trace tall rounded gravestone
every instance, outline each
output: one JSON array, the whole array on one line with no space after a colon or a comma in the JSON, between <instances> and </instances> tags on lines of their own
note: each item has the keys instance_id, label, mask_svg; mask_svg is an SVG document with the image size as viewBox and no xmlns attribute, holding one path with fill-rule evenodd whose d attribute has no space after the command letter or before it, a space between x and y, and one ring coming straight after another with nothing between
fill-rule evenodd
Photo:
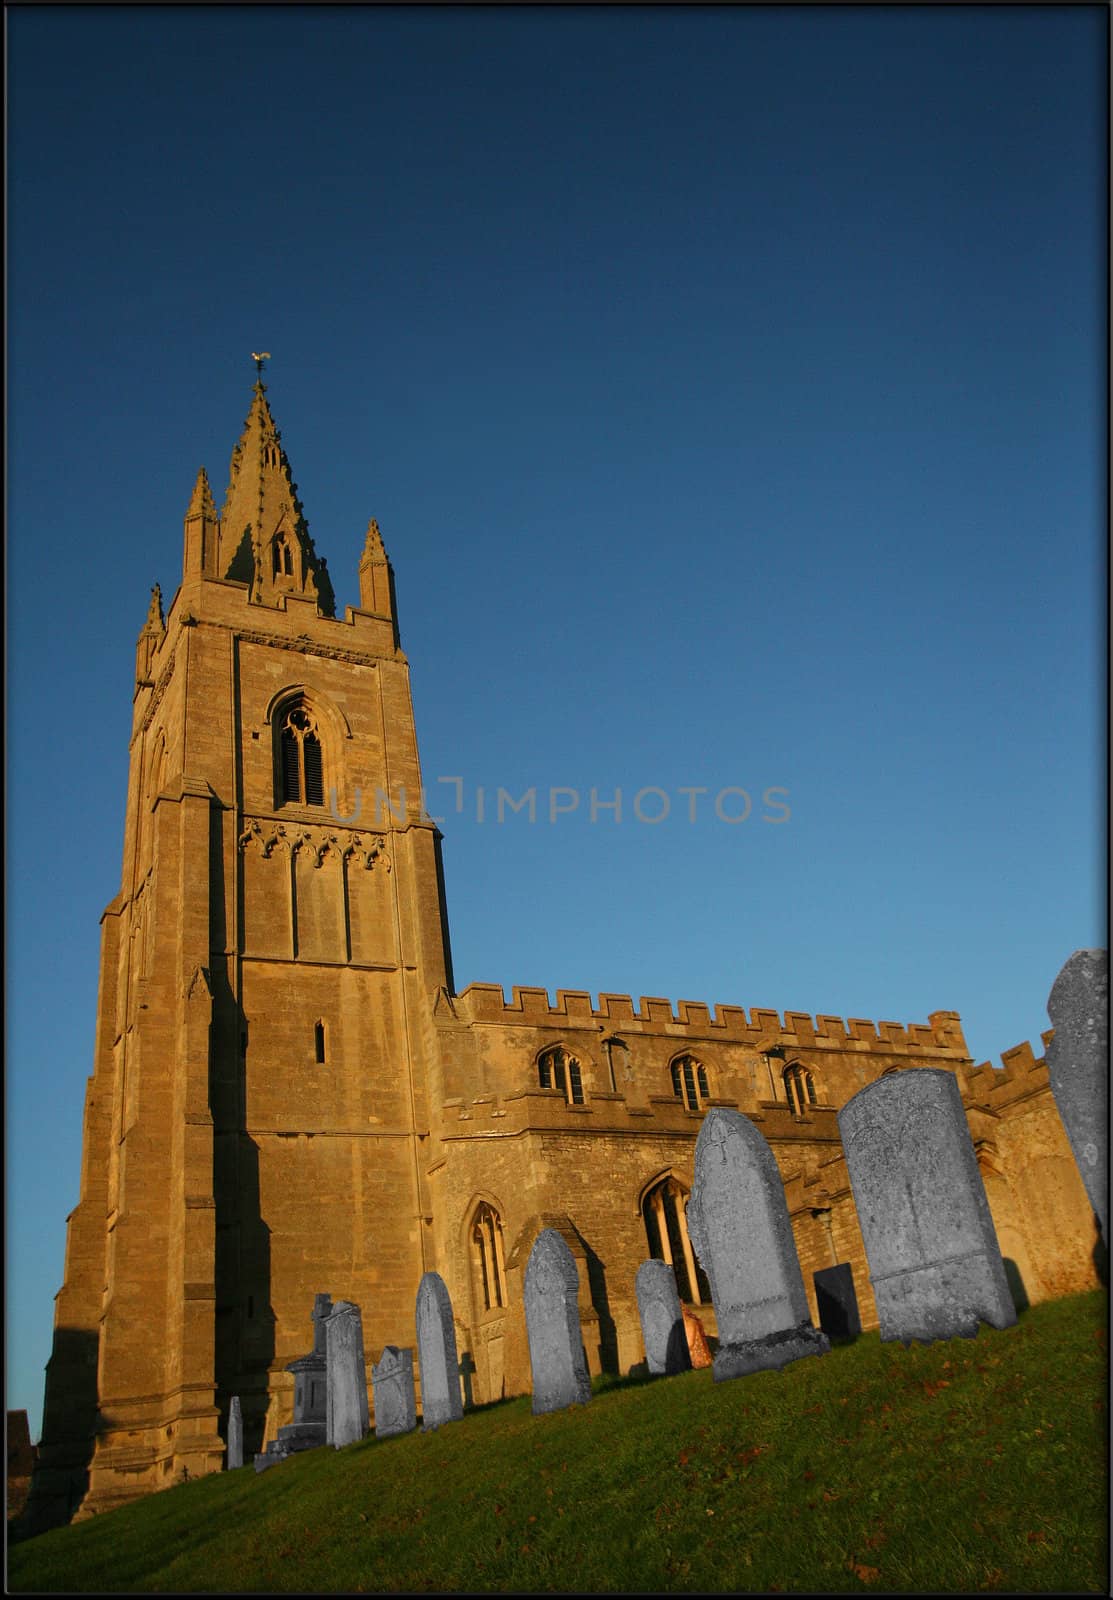
<instances>
[{"instance_id":1,"label":"tall rounded gravestone","mask_svg":"<svg viewBox=\"0 0 1113 1600\"><path fill-rule=\"evenodd\" d=\"M584 1355L578 1303L579 1277L571 1251L558 1231L547 1227L539 1233L530 1253L524 1279L524 1300L532 1379L532 1413L539 1414L586 1402L591 1400L591 1383Z\"/></svg>"},{"instance_id":2,"label":"tall rounded gravestone","mask_svg":"<svg viewBox=\"0 0 1113 1600\"><path fill-rule=\"evenodd\" d=\"M714 1107L705 1117L696 1146L694 1183L687 1210L689 1235L710 1283L721 1345L712 1365L716 1381L767 1369L779 1369L795 1360L824 1353L830 1349L829 1339L812 1324L779 1169L767 1141L750 1119L728 1108Z\"/></svg>"},{"instance_id":3,"label":"tall rounded gravestone","mask_svg":"<svg viewBox=\"0 0 1113 1600\"><path fill-rule=\"evenodd\" d=\"M867 1256L882 1340L926 1341L976 1335L979 1319L999 1329L1014 1324L1016 1315L957 1083L952 1072L930 1068L913 1068L885 1075L856 1093L837 1114L857 1214Z\"/></svg>"}]
</instances>

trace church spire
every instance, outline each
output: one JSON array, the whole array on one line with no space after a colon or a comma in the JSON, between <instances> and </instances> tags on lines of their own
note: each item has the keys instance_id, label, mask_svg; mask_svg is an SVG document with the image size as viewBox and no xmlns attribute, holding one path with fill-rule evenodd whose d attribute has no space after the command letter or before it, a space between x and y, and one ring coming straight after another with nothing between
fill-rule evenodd
<instances>
[{"instance_id":1,"label":"church spire","mask_svg":"<svg viewBox=\"0 0 1113 1600\"><path fill-rule=\"evenodd\" d=\"M231 459L229 482L220 521L219 575L249 583L252 601L274 604L282 593L315 599L324 615L334 615L333 593L324 562L316 555L287 458L267 400L261 373L265 355L255 355L257 374L250 410Z\"/></svg>"}]
</instances>

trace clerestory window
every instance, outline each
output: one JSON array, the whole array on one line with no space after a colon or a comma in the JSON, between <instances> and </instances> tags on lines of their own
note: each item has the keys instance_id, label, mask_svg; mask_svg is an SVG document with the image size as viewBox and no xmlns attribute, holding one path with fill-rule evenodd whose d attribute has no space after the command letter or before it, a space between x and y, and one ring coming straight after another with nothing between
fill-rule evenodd
<instances>
[{"instance_id":1,"label":"clerestory window","mask_svg":"<svg viewBox=\"0 0 1113 1600\"><path fill-rule=\"evenodd\" d=\"M283 802L323 807L324 796L322 748L316 721L305 705L299 703L290 708L286 715L281 731L281 778Z\"/></svg>"},{"instance_id":2,"label":"clerestory window","mask_svg":"<svg viewBox=\"0 0 1113 1600\"><path fill-rule=\"evenodd\" d=\"M580 1062L561 1046L556 1046L544 1052L538 1059L540 1088L555 1088L560 1090L570 1104L584 1104L584 1098Z\"/></svg>"},{"instance_id":3,"label":"clerestory window","mask_svg":"<svg viewBox=\"0 0 1113 1600\"><path fill-rule=\"evenodd\" d=\"M673 1092L689 1110L699 1110L709 1095L706 1068L689 1055L681 1055L671 1063L671 1075Z\"/></svg>"},{"instance_id":4,"label":"clerestory window","mask_svg":"<svg viewBox=\"0 0 1113 1600\"><path fill-rule=\"evenodd\" d=\"M817 1104L817 1099L812 1074L801 1063L794 1063L786 1067L783 1076L787 1101L795 1117L802 1118L807 1114L809 1108Z\"/></svg>"}]
</instances>

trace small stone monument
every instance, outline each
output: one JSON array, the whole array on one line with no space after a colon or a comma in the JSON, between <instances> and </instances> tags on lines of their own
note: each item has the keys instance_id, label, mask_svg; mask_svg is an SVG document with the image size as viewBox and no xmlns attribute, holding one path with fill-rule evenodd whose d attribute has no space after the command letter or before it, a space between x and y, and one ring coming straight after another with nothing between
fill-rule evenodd
<instances>
[{"instance_id":1,"label":"small stone monument","mask_svg":"<svg viewBox=\"0 0 1113 1600\"><path fill-rule=\"evenodd\" d=\"M648 1369L651 1375L671 1374L690 1369L691 1363L682 1312L673 1269L667 1262L648 1259L639 1266L635 1279L636 1294Z\"/></svg>"},{"instance_id":2,"label":"small stone monument","mask_svg":"<svg viewBox=\"0 0 1113 1600\"><path fill-rule=\"evenodd\" d=\"M426 1272L420 1281L416 1302L416 1328L421 1387L423 1431L434 1429L446 1422L460 1419L463 1414L455 1333L450 1296L442 1278L435 1272Z\"/></svg>"},{"instance_id":3,"label":"small stone monument","mask_svg":"<svg viewBox=\"0 0 1113 1600\"><path fill-rule=\"evenodd\" d=\"M312 1351L288 1364L285 1370L295 1376L294 1421L279 1428L276 1438L269 1443L265 1451L254 1455L255 1472L260 1472L287 1458L291 1453L325 1444L327 1423L327 1362L324 1324L332 1308L331 1296L327 1293L316 1295L312 1315L314 1326L314 1342Z\"/></svg>"},{"instance_id":4,"label":"small stone monument","mask_svg":"<svg viewBox=\"0 0 1113 1600\"><path fill-rule=\"evenodd\" d=\"M857 1092L838 1113L838 1121L879 1319L881 1340L924 1341L976 1336L980 1319L999 1329L1015 1324L1016 1315L955 1075L942 1069L915 1068L885 1075Z\"/></svg>"},{"instance_id":5,"label":"small stone monument","mask_svg":"<svg viewBox=\"0 0 1113 1600\"><path fill-rule=\"evenodd\" d=\"M734 1110L716 1106L706 1115L696 1144L694 1185L687 1209L688 1234L710 1282L721 1345L712 1365L717 1382L765 1369L778 1369L802 1357L822 1354L830 1349L829 1339L812 1324L779 1169L766 1140L751 1120Z\"/></svg>"},{"instance_id":6,"label":"small stone monument","mask_svg":"<svg viewBox=\"0 0 1113 1600\"><path fill-rule=\"evenodd\" d=\"M384 1350L380 1361L372 1367L372 1378L375 1418L375 1433L378 1438L384 1438L412 1431L416 1426L416 1406L412 1350L387 1345Z\"/></svg>"},{"instance_id":7,"label":"small stone monument","mask_svg":"<svg viewBox=\"0 0 1113 1600\"><path fill-rule=\"evenodd\" d=\"M226 1470L234 1470L243 1466L243 1428L240 1398L236 1396L231 1399L229 1412L226 1454Z\"/></svg>"},{"instance_id":8,"label":"small stone monument","mask_svg":"<svg viewBox=\"0 0 1113 1600\"><path fill-rule=\"evenodd\" d=\"M579 1278L572 1253L558 1231L547 1227L538 1234L529 1256L524 1279L524 1300L532 1380L532 1410L535 1415L591 1401L591 1384L584 1354L578 1303Z\"/></svg>"},{"instance_id":9,"label":"small stone monument","mask_svg":"<svg viewBox=\"0 0 1113 1600\"><path fill-rule=\"evenodd\" d=\"M327 1367L326 1372L326 1442L339 1448L365 1437L370 1430L365 1359L360 1308L352 1302L340 1301L334 1305L325 1323Z\"/></svg>"},{"instance_id":10,"label":"small stone monument","mask_svg":"<svg viewBox=\"0 0 1113 1600\"><path fill-rule=\"evenodd\" d=\"M1103 1237L1108 1243L1108 1130L1107 1117L1110 1064L1108 1040L1108 956L1105 950L1078 950L1064 964L1051 989L1047 1009L1055 1033L1046 1053L1051 1090Z\"/></svg>"}]
</instances>

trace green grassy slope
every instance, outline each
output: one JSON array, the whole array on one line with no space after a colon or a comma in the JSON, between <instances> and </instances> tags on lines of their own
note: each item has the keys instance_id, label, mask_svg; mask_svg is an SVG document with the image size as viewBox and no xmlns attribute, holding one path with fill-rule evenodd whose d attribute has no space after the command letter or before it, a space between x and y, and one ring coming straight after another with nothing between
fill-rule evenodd
<instances>
[{"instance_id":1,"label":"green grassy slope","mask_svg":"<svg viewBox=\"0 0 1113 1600\"><path fill-rule=\"evenodd\" d=\"M251 1467L185 1484L113 1513L15 1545L9 1552L9 1592L259 1592L567 1591L1107 1592L1107 1294L1097 1291L1030 1308L1015 1328L924 1347L880 1344L876 1334L786 1369L716 1385L707 1371L651 1382L602 1380L590 1405L534 1419L527 1396L482 1409L433 1433L306 1453L257 1477Z\"/></svg>"}]
</instances>

